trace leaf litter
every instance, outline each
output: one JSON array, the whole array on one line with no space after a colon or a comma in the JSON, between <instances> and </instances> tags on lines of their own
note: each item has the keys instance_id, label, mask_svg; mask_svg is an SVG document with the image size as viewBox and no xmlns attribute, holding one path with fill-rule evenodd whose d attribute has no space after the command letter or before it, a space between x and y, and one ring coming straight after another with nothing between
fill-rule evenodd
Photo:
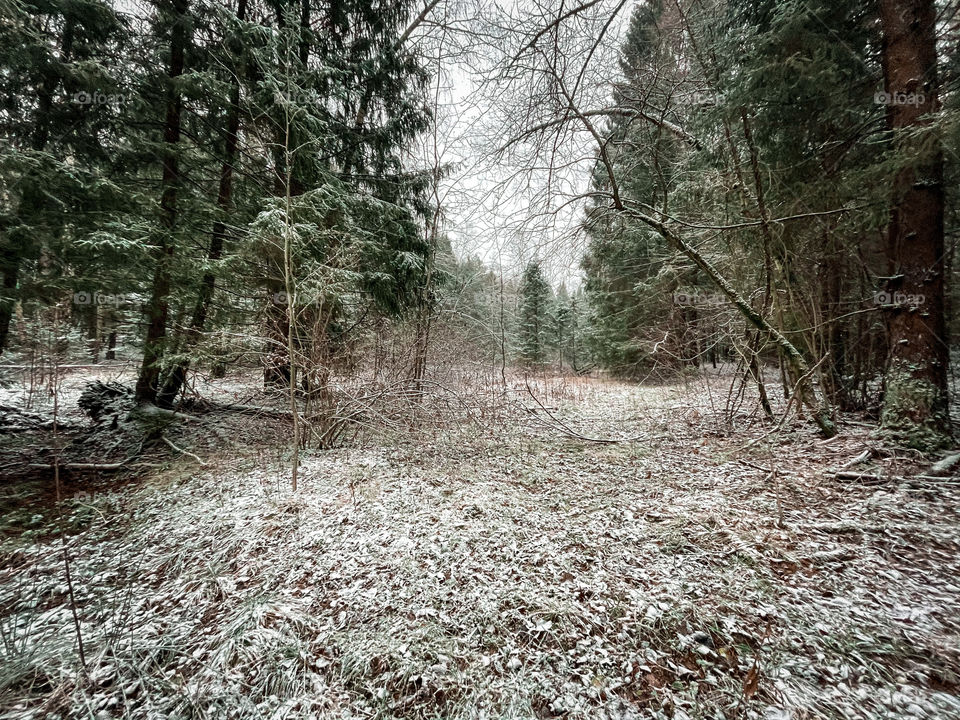
<instances>
[{"instance_id":1,"label":"leaf litter","mask_svg":"<svg viewBox=\"0 0 960 720\"><path fill-rule=\"evenodd\" d=\"M865 431L848 426L841 441L824 446L801 426L778 436L743 415L736 436L702 391L583 380L552 389L551 412L586 435L641 439L602 446L565 437L521 412L503 413L495 424L475 413L458 424L304 456L299 492L290 494L283 465L260 454L231 453L200 469L185 462L124 486L67 504L73 581L88 662L86 677L79 664L59 541L41 533L5 537L0 578L2 718L11 718L670 718L960 718L957 688L960 630L958 487L948 482L931 489L894 481L879 488L839 482L824 473L868 444ZM744 451L750 433L762 441Z\"/></svg>"}]
</instances>

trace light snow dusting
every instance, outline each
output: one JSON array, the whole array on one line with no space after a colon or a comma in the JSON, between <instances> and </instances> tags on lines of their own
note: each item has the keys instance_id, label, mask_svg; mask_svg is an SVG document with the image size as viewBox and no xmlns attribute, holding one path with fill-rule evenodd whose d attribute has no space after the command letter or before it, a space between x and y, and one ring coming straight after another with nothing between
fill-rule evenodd
<instances>
[{"instance_id":1,"label":"light snow dusting","mask_svg":"<svg viewBox=\"0 0 960 720\"><path fill-rule=\"evenodd\" d=\"M744 436L725 433L705 397L675 388L650 389L586 381L543 402L558 419L588 436L640 438L614 444L588 443L555 431L539 409L490 421L477 412L449 427L305 456L297 494L290 493L287 458L235 452L213 457L205 468L187 460L102 491L91 489L65 502L72 577L86 654L88 678L81 671L59 536L43 527L4 538L0 594L4 718L730 718L960 718L956 689L960 607L956 484L932 489L895 483L876 487L839 483L822 472L863 447L857 430L827 446L802 430L743 450Z\"/></svg>"}]
</instances>

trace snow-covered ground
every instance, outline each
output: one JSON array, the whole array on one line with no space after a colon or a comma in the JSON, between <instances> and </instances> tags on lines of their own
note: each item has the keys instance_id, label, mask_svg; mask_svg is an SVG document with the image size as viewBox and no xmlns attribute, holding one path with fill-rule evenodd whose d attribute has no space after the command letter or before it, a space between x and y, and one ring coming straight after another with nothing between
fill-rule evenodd
<instances>
[{"instance_id":1,"label":"snow-covered ground","mask_svg":"<svg viewBox=\"0 0 960 720\"><path fill-rule=\"evenodd\" d=\"M81 673L61 546L49 515L40 515L3 539L0 584L0 718L270 718L959 718L960 522L956 479L931 485L893 481L874 486L839 482L825 471L855 457L869 441L863 427L847 426L839 439L824 444L803 424L744 446L771 430L738 415L739 433L726 432L723 384L643 388L603 380L537 382L543 409L524 399L528 411L495 414L479 407L450 422L365 437L362 446L306 455L297 494L289 491L289 458L273 448L205 454L206 467L186 459L118 487L86 488L65 503L68 552L89 677ZM631 439L614 444L584 442L561 428L586 436Z\"/></svg>"}]
</instances>

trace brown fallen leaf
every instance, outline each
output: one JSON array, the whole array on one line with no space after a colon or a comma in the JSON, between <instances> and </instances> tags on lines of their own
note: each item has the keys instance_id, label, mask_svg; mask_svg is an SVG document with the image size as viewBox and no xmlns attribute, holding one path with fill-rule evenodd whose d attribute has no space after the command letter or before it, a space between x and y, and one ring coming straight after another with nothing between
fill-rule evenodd
<instances>
[{"instance_id":1,"label":"brown fallen leaf","mask_svg":"<svg viewBox=\"0 0 960 720\"><path fill-rule=\"evenodd\" d=\"M755 661L753 665L749 670L744 680L743 687L743 694L746 699L752 698L756 693L758 689L759 679L759 671L757 663Z\"/></svg>"}]
</instances>

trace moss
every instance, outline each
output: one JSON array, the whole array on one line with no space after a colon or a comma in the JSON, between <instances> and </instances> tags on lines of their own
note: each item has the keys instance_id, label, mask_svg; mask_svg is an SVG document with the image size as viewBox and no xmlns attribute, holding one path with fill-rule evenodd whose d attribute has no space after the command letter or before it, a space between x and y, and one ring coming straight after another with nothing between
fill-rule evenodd
<instances>
[{"instance_id":1,"label":"moss","mask_svg":"<svg viewBox=\"0 0 960 720\"><path fill-rule=\"evenodd\" d=\"M822 435L826 438L833 438L837 433L837 428L831 416L829 409L824 406L819 406L814 412L814 419L820 430Z\"/></svg>"},{"instance_id":2,"label":"moss","mask_svg":"<svg viewBox=\"0 0 960 720\"><path fill-rule=\"evenodd\" d=\"M909 364L888 371L882 421L883 435L893 442L924 451L932 451L946 446L951 443L949 418L943 393L934 382L922 377L917 377Z\"/></svg>"}]
</instances>

